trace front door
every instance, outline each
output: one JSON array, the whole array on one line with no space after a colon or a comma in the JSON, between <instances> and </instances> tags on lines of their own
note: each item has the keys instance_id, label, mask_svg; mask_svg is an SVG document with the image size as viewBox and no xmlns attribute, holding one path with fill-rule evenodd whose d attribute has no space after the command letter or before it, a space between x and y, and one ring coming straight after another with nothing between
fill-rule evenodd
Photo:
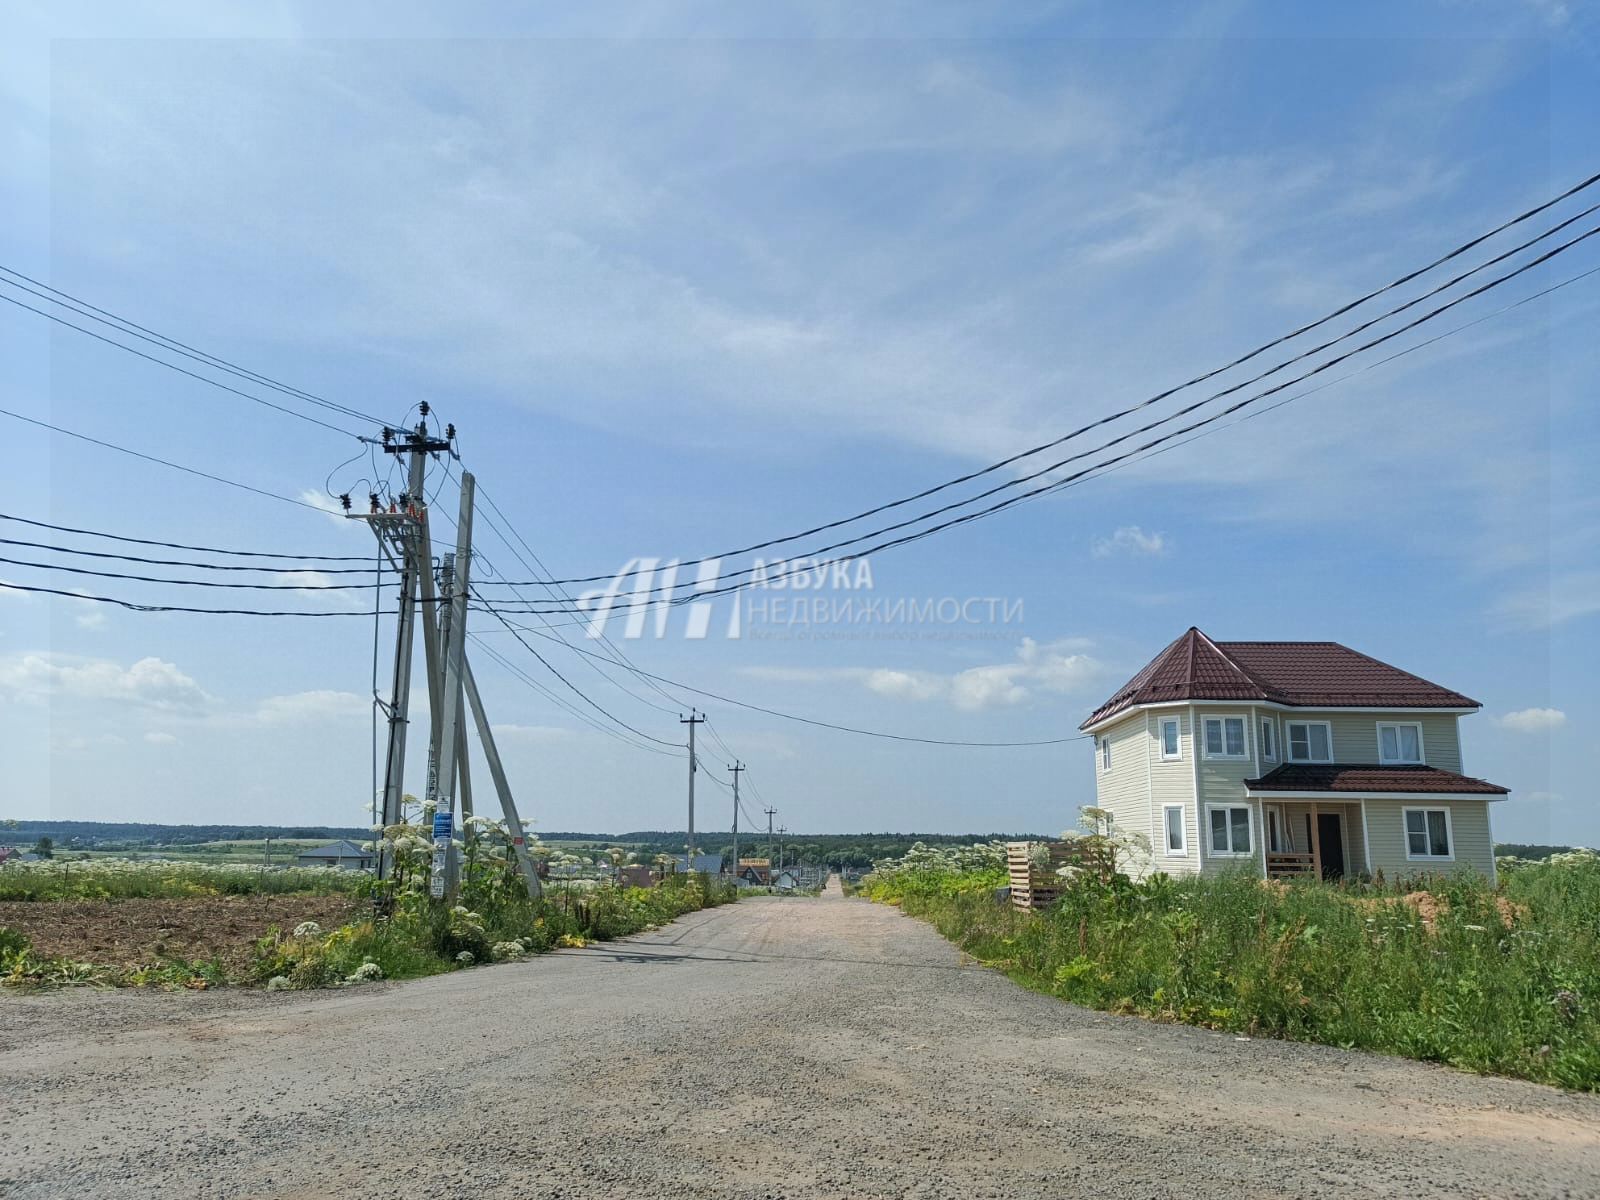
<instances>
[{"instance_id":1,"label":"front door","mask_svg":"<svg viewBox=\"0 0 1600 1200\"><path fill-rule=\"evenodd\" d=\"M1339 813L1322 812L1317 815L1317 829L1323 878L1328 879L1342 878L1345 873L1345 858L1342 837L1342 821Z\"/></svg>"}]
</instances>

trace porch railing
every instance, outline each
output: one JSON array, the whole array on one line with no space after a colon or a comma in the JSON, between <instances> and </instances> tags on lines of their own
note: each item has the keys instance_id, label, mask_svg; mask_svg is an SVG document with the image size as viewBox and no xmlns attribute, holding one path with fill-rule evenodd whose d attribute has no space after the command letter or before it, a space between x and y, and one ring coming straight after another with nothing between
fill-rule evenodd
<instances>
[{"instance_id":1,"label":"porch railing","mask_svg":"<svg viewBox=\"0 0 1600 1200\"><path fill-rule=\"evenodd\" d=\"M1308 852L1269 852L1265 855L1268 878L1275 878L1303 876L1315 876L1317 868L1315 855Z\"/></svg>"}]
</instances>

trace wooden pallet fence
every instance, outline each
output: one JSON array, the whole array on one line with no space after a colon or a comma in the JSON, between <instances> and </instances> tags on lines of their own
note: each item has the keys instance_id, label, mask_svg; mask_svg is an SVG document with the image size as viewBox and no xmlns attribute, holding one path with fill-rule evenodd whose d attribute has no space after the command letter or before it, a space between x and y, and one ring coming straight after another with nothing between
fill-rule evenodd
<instances>
[{"instance_id":1,"label":"wooden pallet fence","mask_svg":"<svg viewBox=\"0 0 1600 1200\"><path fill-rule=\"evenodd\" d=\"M1030 911L1043 910L1058 899L1066 881L1057 872L1059 867L1071 864L1109 876L1112 869L1108 850L1097 840L1081 838L1046 842L1007 842L1007 860L1011 900L1017 908ZM1044 846L1048 859L1048 866L1034 865L1035 848Z\"/></svg>"}]
</instances>

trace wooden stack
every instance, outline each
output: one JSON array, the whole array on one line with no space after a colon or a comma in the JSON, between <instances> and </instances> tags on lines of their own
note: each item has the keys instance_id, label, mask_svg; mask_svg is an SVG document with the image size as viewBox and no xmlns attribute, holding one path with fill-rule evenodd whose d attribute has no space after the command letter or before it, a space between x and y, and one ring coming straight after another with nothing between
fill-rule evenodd
<instances>
[{"instance_id":1,"label":"wooden stack","mask_svg":"<svg viewBox=\"0 0 1600 1200\"><path fill-rule=\"evenodd\" d=\"M1058 898L1063 880L1055 873L1057 867L1064 865L1073 858L1073 844L1063 841L1042 843L1047 848L1049 855L1049 867L1035 867L1031 860L1032 851L1041 843L1028 842L1007 843L1007 858L1011 900L1016 907L1024 910L1035 911L1045 909Z\"/></svg>"}]
</instances>

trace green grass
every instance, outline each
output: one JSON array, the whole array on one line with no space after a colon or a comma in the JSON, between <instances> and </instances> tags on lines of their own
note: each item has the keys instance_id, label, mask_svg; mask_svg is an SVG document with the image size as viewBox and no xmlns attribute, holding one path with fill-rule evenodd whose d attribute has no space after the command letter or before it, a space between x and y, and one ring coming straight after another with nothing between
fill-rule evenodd
<instances>
[{"instance_id":1,"label":"green grass","mask_svg":"<svg viewBox=\"0 0 1600 1200\"><path fill-rule=\"evenodd\" d=\"M1239 1032L1360 1048L1587 1090L1600 1090L1600 858L1576 854L1505 870L1499 889L1470 875L1420 881L1438 909L1430 921L1396 889L1304 883L1271 887L1246 874L1177 881L1161 875L1141 884L1079 878L1046 914L1024 914L994 900L991 889L1004 883L995 872L884 872L864 882L861 893L926 919L973 956L1005 970L1021 983L1086 1006Z\"/></svg>"},{"instance_id":2,"label":"green grass","mask_svg":"<svg viewBox=\"0 0 1600 1200\"><path fill-rule=\"evenodd\" d=\"M476 898L480 911L461 905L450 907L435 903L404 904L389 918L362 920L329 933L282 931L258 943L255 982L277 987L312 988L348 983L365 964L374 964L387 979L411 978L610 939L656 927L684 914L735 900L733 887L698 877L671 876L663 885L651 888L622 888L607 884L569 893L553 888L537 902L510 891Z\"/></svg>"},{"instance_id":3,"label":"green grass","mask_svg":"<svg viewBox=\"0 0 1600 1200\"><path fill-rule=\"evenodd\" d=\"M363 888L364 875L328 868L275 868L217 863L100 859L88 861L47 860L29 863L10 863L0 866L0 901L42 901L147 898L174 899L216 895L353 893Z\"/></svg>"}]
</instances>

